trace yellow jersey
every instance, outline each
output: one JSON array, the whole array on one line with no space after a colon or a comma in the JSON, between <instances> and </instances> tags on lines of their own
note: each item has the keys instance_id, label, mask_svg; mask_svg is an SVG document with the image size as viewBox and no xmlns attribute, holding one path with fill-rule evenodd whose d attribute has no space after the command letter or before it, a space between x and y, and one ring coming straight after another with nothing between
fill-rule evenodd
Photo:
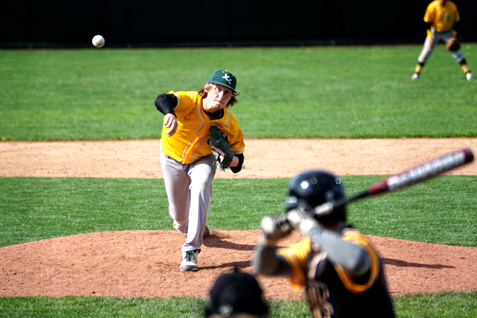
<instances>
[{"instance_id":1,"label":"yellow jersey","mask_svg":"<svg viewBox=\"0 0 477 318\"><path fill-rule=\"evenodd\" d=\"M178 100L178 104L174 109L178 125L176 133L170 137L167 134L167 129L162 129L161 142L161 148L164 153L175 160L184 164L190 164L212 153L212 148L206 143L211 136L210 127L213 125L217 126L222 133L225 134L225 138L235 155L243 153L245 148L244 138L243 133L236 119L227 107L223 109L224 115L219 119L212 120L204 111L202 105L202 98L197 91L181 91L177 92L171 91L167 94L174 94Z\"/></svg>"},{"instance_id":2,"label":"yellow jersey","mask_svg":"<svg viewBox=\"0 0 477 318\"><path fill-rule=\"evenodd\" d=\"M347 228L342 231L342 239L356 244L362 247L368 255L370 260L370 268L368 272L358 277L353 277L341 266L330 261L327 252L320 249L318 245L307 238L286 248L278 249L277 253L283 256L291 268L293 273L290 279L293 289L305 288L305 296L312 313L313 317L331 317L335 318L352 317L368 317L395 318L394 312L385 277L383 263L377 252L365 236L351 228Z\"/></svg>"},{"instance_id":3,"label":"yellow jersey","mask_svg":"<svg viewBox=\"0 0 477 318\"><path fill-rule=\"evenodd\" d=\"M454 23L460 21L460 17L456 5L451 1L447 1L443 7L437 0L430 3L427 8L424 17L424 21L427 23L431 23L435 31L440 32L444 32L452 30Z\"/></svg>"},{"instance_id":4,"label":"yellow jersey","mask_svg":"<svg viewBox=\"0 0 477 318\"><path fill-rule=\"evenodd\" d=\"M342 238L343 240L353 242L363 247L369 255L371 262L371 269L369 277L367 281L360 284L354 281L350 274L339 265L330 265L334 267L334 275L337 275L344 286L348 291L355 294L359 294L369 289L376 281L380 273L380 263L378 254L364 235L353 229L344 229ZM286 259L293 271L294 276L289 278L293 289L297 290L305 286L305 282L308 278L306 273L309 272L309 268L316 265L311 263L326 260L327 256L325 252L319 252L314 261L310 263L310 256L315 253L312 248L310 239L307 237L301 241L291 245L287 248L282 248L278 250L278 254L282 255ZM315 277L319 281L322 277Z\"/></svg>"}]
</instances>

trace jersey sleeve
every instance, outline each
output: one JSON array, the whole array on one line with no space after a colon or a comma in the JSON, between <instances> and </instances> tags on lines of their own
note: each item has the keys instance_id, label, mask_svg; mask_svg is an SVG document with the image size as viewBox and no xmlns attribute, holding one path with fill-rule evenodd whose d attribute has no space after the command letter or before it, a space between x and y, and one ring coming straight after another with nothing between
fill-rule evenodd
<instances>
[{"instance_id":1,"label":"jersey sleeve","mask_svg":"<svg viewBox=\"0 0 477 318\"><path fill-rule=\"evenodd\" d=\"M453 9L453 14L454 22L458 22L460 21L460 17L457 7L454 3L452 3Z\"/></svg>"},{"instance_id":2,"label":"jersey sleeve","mask_svg":"<svg viewBox=\"0 0 477 318\"><path fill-rule=\"evenodd\" d=\"M290 279L291 284L293 289L297 290L305 285L305 279L306 279L304 271L305 271L307 258L311 250L311 243L309 238L306 238L301 241L297 243L291 245L287 248L282 248L278 249L277 253L285 258L285 259L292 269L294 275Z\"/></svg>"},{"instance_id":3,"label":"jersey sleeve","mask_svg":"<svg viewBox=\"0 0 477 318\"><path fill-rule=\"evenodd\" d=\"M424 22L429 23L433 23L435 19L435 6L434 2L431 2L428 6L425 12L424 18Z\"/></svg>"},{"instance_id":4,"label":"jersey sleeve","mask_svg":"<svg viewBox=\"0 0 477 318\"><path fill-rule=\"evenodd\" d=\"M198 96L196 92L180 91L177 92L171 91L167 94L172 94L176 96L178 101L177 105L174 109L175 113L183 116L187 116L190 112L194 111L195 105L197 102L197 96Z\"/></svg>"},{"instance_id":5,"label":"jersey sleeve","mask_svg":"<svg viewBox=\"0 0 477 318\"><path fill-rule=\"evenodd\" d=\"M339 265L335 265L335 269L340 279L349 291L355 294L360 294L369 289L373 285L377 278L380 270L379 257L377 253L368 240L360 233L354 230L347 230L343 236L343 240L353 242L363 247L367 253L370 259L371 264L370 273L368 281L364 284L360 284L356 283L351 275L343 268Z\"/></svg>"}]
</instances>

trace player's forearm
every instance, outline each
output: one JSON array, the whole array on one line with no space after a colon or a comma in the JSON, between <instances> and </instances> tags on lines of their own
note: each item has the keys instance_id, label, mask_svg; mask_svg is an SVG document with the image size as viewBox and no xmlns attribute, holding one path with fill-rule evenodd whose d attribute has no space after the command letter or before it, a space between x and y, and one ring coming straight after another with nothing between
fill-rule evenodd
<instances>
[{"instance_id":1,"label":"player's forearm","mask_svg":"<svg viewBox=\"0 0 477 318\"><path fill-rule=\"evenodd\" d=\"M274 276L282 275L285 276L290 276L293 274L290 267L283 257L276 254L277 246L270 246L260 243L255 247L255 256L252 262L253 267L255 274Z\"/></svg>"},{"instance_id":2,"label":"player's forearm","mask_svg":"<svg viewBox=\"0 0 477 318\"><path fill-rule=\"evenodd\" d=\"M338 233L327 230L321 227L316 227L309 230L307 234L313 242L317 243L322 250L326 251L331 262L340 265L353 276L358 276L362 275L368 271L370 267L370 260L368 255L364 248L354 243L348 241L344 241Z\"/></svg>"},{"instance_id":3,"label":"player's forearm","mask_svg":"<svg viewBox=\"0 0 477 318\"><path fill-rule=\"evenodd\" d=\"M237 173L241 171L243 165L244 159L244 155L242 154L237 154L239 155L235 155L233 160L230 166L229 166L231 170L233 173Z\"/></svg>"},{"instance_id":4,"label":"player's forearm","mask_svg":"<svg viewBox=\"0 0 477 318\"><path fill-rule=\"evenodd\" d=\"M432 31L432 23L425 23L426 27L426 33L428 37L432 39L433 38Z\"/></svg>"},{"instance_id":5,"label":"player's forearm","mask_svg":"<svg viewBox=\"0 0 477 318\"><path fill-rule=\"evenodd\" d=\"M230 168L234 168L238 166L239 162L239 160L237 156L234 156L232 160L232 161L229 166Z\"/></svg>"}]
</instances>

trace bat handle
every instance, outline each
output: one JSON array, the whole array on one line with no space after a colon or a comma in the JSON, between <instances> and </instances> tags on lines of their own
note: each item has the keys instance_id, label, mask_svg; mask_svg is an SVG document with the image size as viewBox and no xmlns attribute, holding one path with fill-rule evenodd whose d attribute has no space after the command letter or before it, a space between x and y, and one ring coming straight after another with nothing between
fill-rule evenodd
<instances>
[{"instance_id":1,"label":"bat handle","mask_svg":"<svg viewBox=\"0 0 477 318\"><path fill-rule=\"evenodd\" d=\"M317 216L324 216L330 214L333 210L344 206L356 200L358 200L366 197L372 194L369 190L367 190L352 197L348 198L344 198L342 199L337 201L327 202L318 206L314 208L314 214Z\"/></svg>"},{"instance_id":2,"label":"bat handle","mask_svg":"<svg viewBox=\"0 0 477 318\"><path fill-rule=\"evenodd\" d=\"M334 202L328 202L315 207L314 214L314 215L319 216L324 216L329 214L334 210L335 206L333 203Z\"/></svg>"}]
</instances>

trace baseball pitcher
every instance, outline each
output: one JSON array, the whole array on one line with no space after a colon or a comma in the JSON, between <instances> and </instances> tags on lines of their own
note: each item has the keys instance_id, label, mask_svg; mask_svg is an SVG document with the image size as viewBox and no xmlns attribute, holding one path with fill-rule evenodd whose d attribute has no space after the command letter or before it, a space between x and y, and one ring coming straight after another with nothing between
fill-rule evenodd
<instances>
[{"instance_id":1,"label":"baseball pitcher","mask_svg":"<svg viewBox=\"0 0 477 318\"><path fill-rule=\"evenodd\" d=\"M164 120L161 139L161 163L166 191L169 203L169 213L173 220L173 227L179 231L187 234L186 241L182 247L182 261L180 267L182 271L198 271L197 258L203 241L204 233L208 230L206 224L209 213L212 187L212 182L219 163L223 169L228 168L235 173L241 171L244 160L244 140L243 133L236 119L228 108L238 102L236 98L239 94L236 90L237 81L234 75L226 70L219 70L212 74L203 88L198 91L171 91L166 94L159 95L155 102L157 109L164 114ZM224 139L229 151L215 147L210 141L212 135L211 131L218 132L219 137ZM228 152L232 153L230 159L226 160L225 156Z\"/></svg>"}]
</instances>

